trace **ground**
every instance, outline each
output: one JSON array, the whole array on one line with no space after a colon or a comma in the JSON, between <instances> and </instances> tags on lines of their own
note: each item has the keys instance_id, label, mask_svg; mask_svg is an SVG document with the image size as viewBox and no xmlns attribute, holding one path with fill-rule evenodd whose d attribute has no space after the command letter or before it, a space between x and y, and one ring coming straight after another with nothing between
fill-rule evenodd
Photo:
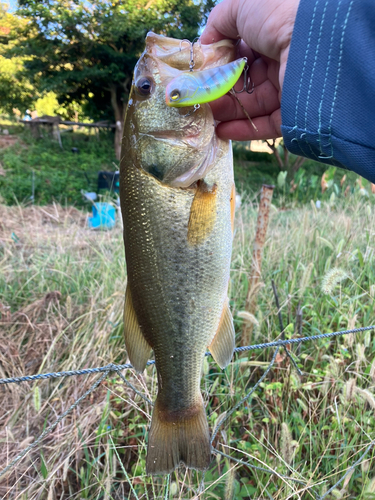
<instances>
[{"instance_id":1,"label":"ground","mask_svg":"<svg viewBox=\"0 0 375 500\"><path fill-rule=\"evenodd\" d=\"M0 482L0 494L4 499L159 498L240 498L285 500L291 496L310 499L326 492L359 457L374 436L375 339L372 331L291 348L304 375L299 377L282 350L272 370L248 402L240 406L222 428L215 441L216 448L233 458L215 457L201 484L202 473L179 471L167 478L145 476L145 449L152 407L115 375L111 375L70 414ZM0 378L100 366L127 361L122 331L122 313L126 274L120 226L107 233L88 230L84 211L53 205L0 207ZM267 342L280 336L270 281L273 277L278 288L286 331L288 336L309 335L375 323L374 208L371 201L358 195L322 203L318 210L313 202L301 207L272 207L252 342ZM0 464L7 464L92 385L98 374L8 385L0 389L4 394L0 411ZM235 356L229 367L222 372L211 359L205 362L202 387L210 429L251 389L264 372L275 350L253 351L246 358ZM257 198L244 195L236 219L230 287L230 304L240 345L252 250L257 212ZM329 498L371 499L375 488L375 456L373 450ZM140 376L127 369L123 375L144 395L155 400L156 378L151 366ZM251 467L253 464L303 482L305 486ZM302 332L296 326L296 309L302 310Z\"/></svg>"},{"instance_id":2,"label":"ground","mask_svg":"<svg viewBox=\"0 0 375 500\"><path fill-rule=\"evenodd\" d=\"M0 148L3 148L11 146L15 144L18 140L19 139L18 136L14 135L0 135Z\"/></svg>"}]
</instances>

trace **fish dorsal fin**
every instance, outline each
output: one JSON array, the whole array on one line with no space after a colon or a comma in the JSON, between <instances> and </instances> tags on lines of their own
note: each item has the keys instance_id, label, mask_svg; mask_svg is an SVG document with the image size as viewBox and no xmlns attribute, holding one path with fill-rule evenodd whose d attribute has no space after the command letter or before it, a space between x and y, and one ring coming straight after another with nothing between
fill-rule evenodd
<instances>
[{"instance_id":1,"label":"fish dorsal fin","mask_svg":"<svg viewBox=\"0 0 375 500\"><path fill-rule=\"evenodd\" d=\"M151 348L150 346L144 337L141 330L133 307L129 285L126 288L124 311L124 332L126 349L131 363L137 372L142 372L145 368L151 352Z\"/></svg>"},{"instance_id":2,"label":"fish dorsal fin","mask_svg":"<svg viewBox=\"0 0 375 500\"><path fill-rule=\"evenodd\" d=\"M191 245L197 245L203 242L212 231L216 218L216 206L217 198L216 194L217 190L216 184L210 187L203 181L198 181L198 187L191 206L188 227L188 233L187 237L188 241Z\"/></svg>"},{"instance_id":3,"label":"fish dorsal fin","mask_svg":"<svg viewBox=\"0 0 375 500\"><path fill-rule=\"evenodd\" d=\"M228 301L225 302L217 333L209 346L209 349L214 359L222 369L226 367L231 360L235 346L235 333L232 315L230 311Z\"/></svg>"}]
</instances>

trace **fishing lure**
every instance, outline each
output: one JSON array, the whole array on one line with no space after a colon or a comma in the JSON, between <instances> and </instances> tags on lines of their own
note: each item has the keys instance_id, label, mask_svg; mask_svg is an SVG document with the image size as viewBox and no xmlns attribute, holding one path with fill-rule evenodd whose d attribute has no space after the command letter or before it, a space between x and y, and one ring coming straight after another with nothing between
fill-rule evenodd
<instances>
[{"instance_id":1,"label":"fishing lure","mask_svg":"<svg viewBox=\"0 0 375 500\"><path fill-rule=\"evenodd\" d=\"M225 65L200 71L195 71L183 72L169 83L166 88L166 105L173 107L181 107L197 105L213 101L221 97L231 90L239 78L247 63L247 58L244 57Z\"/></svg>"}]
</instances>

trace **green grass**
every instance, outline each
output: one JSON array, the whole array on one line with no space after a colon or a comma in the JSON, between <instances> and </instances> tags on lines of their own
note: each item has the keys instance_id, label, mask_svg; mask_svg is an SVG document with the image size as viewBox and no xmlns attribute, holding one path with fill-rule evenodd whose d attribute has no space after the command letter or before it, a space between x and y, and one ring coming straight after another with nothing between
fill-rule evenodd
<instances>
[{"instance_id":1,"label":"green grass","mask_svg":"<svg viewBox=\"0 0 375 500\"><path fill-rule=\"evenodd\" d=\"M201 489L202 473L177 471L168 478L145 476L145 464L147 433L152 407L113 375L59 425L52 437L46 438L40 448L32 451L0 485L2 498L119 499L127 498L210 499L312 499L330 488L358 458L375 435L375 339L373 331L356 335L304 344L292 350L304 375L299 377L281 350L272 370L251 399L234 413L219 432L215 446L221 451L235 458L305 482L307 487L248 467L218 455L207 472ZM103 233L89 231L85 226L85 215L74 209L56 207L0 207L0 322L0 367L1 377L101 366L111 362L125 363L126 355L122 333L122 313L126 276L121 229ZM290 203L288 209L273 206L262 268L262 278L252 342L267 342L279 337L279 328L270 279L275 280L279 293L284 323L290 336L296 335L296 312L299 304L303 312L302 335L309 335L375 323L374 207L368 199L355 192L351 197L323 202L320 210L308 204L299 208ZM87 376L5 386L0 415L0 464L5 464L71 405L98 377ZM251 351L248 357L238 357L222 372L210 358L205 364L202 387L210 428L251 389L264 372L275 350ZM257 212L257 200L243 195L242 206L237 213L230 286L230 300L239 346L243 320L238 316L245 306ZM375 491L375 452L371 451L367 457L329 498L371 500ZM156 394L156 374L152 366L142 375L127 371L125 377L153 401Z\"/></svg>"},{"instance_id":2,"label":"green grass","mask_svg":"<svg viewBox=\"0 0 375 500\"><path fill-rule=\"evenodd\" d=\"M0 163L5 174L0 176L0 195L2 202L8 204L25 203L30 202L34 184L35 203L43 205L54 201L64 204L79 206L85 206L80 190L91 191L97 191L97 177L100 170L114 171L119 167L114 152L113 133L102 130L98 133L90 132L67 132L61 134L63 150L59 146L58 142L47 135L42 139L35 140L28 131L20 131L18 127L9 128L10 133L14 132L20 139L15 146L0 149ZM78 148L78 153L72 152L72 148Z\"/></svg>"},{"instance_id":3,"label":"green grass","mask_svg":"<svg viewBox=\"0 0 375 500\"><path fill-rule=\"evenodd\" d=\"M0 128L7 127L8 131L18 137L18 142L13 146L2 148L0 135L0 202L10 205L30 203L34 188L34 204L45 205L55 201L64 205L73 205L81 208L87 205L81 194L81 190L90 191L97 191L97 175L100 170L112 171L118 169L118 162L115 158L113 132L102 130L98 134L91 131L61 133L63 151L57 142L44 131L44 138L36 140L23 125L1 118ZM263 184L275 184L274 203L278 206L291 207L315 200L327 200L352 195L360 190L359 180L365 190L364 196L371 193L369 183L352 172L346 172L346 179L341 187L341 181L345 171L307 160L292 180L291 173L284 180L280 176L280 170L273 155L265 153L255 153L249 150L248 143L234 143L235 178L237 189L241 194L255 195ZM327 171L328 188L323 195L321 191L321 176ZM72 148L78 148L78 154L72 152Z\"/></svg>"},{"instance_id":4,"label":"green grass","mask_svg":"<svg viewBox=\"0 0 375 500\"><path fill-rule=\"evenodd\" d=\"M249 144L234 142L234 169L236 188L240 193L252 194L257 193L262 184L275 185L274 202L276 206L291 207L307 203L311 200L333 201L337 198L342 198L350 196L361 191L363 197L368 197L371 193L370 183L353 172L347 171L340 168L333 167L307 159L305 161L297 172L293 173L292 166L297 157L291 154L289 156L291 163L286 172L281 171L273 154L253 152L249 149ZM323 194L321 184L323 173L326 177L327 187ZM281 146L279 155L284 155Z\"/></svg>"}]
</instances>

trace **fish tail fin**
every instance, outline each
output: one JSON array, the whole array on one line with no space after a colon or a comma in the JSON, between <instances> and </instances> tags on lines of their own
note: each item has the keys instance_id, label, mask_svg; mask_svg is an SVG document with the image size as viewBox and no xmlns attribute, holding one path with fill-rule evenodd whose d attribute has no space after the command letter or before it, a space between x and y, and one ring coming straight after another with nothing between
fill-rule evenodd
<instances>
[{"instance_id":1,"label":"fish tail fin","mask_svg":"<svg viewBox=\"0 0 375 500\"><path fill-rule=\"evenodd\" d=\"M146 468L147 474L152 474L171 473L182 461L188 468L199 469L206 469L209 465L211 457L211 448L208 424L202 398L200 397L197 404L184 410L176 411L171 411L164 409L157 397L153 413L151 426L149 434L146 464Z\"/></svg>"}]
</instances>

